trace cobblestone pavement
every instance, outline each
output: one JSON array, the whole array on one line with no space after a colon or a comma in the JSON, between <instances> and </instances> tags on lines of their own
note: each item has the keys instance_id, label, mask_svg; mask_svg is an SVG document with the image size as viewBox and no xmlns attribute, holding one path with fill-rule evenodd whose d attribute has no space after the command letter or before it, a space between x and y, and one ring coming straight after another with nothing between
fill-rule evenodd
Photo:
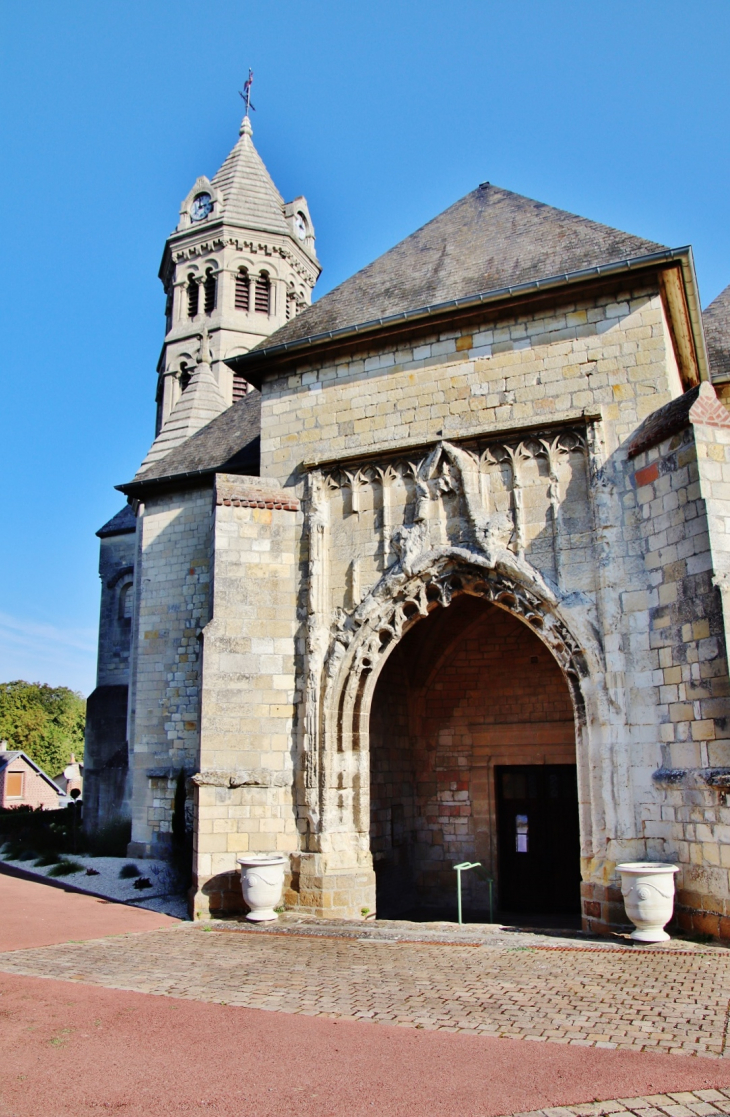
<instances>
[{"instance_id":1,"label":"cobblestone pavement","mask_svg":"<svg viewBox=\"0 0 730 1117\"><path fill-rule=\"evenodd\" d=\"M683 1092L624 1098L613 1101L570 1106L552 1107L518 1115L516 1117L611 1117L615 1114L625 1114L629 1117L710 1117L715 1114L730 1114L730 1090L718 1090L710 1089L690 1092Z\"/></svg>"},{"instance_id":2,"label":"cobblestone pavement","mask_svg":"<svg viewBox=\"0 0 730 1117\"><path fill-rule=\"evenodd\" d=\"M261 932L231 926L186 924L167 930L0 954L0 971L31 976L43 976L159 995L331 1018L366 1020L410 1027L565 1044L722 1057L727 1054L730 1001L730 951L682 944L648 950L532 935L483 935L478 943L420 941L389 940L377 926L361 930L358 939L343 935ZM668 1117L689 1117L695 1110L674 1108ZM661 1108L643 1108L644 1117L661 1117Z\"/></svg>"}]
</instances>

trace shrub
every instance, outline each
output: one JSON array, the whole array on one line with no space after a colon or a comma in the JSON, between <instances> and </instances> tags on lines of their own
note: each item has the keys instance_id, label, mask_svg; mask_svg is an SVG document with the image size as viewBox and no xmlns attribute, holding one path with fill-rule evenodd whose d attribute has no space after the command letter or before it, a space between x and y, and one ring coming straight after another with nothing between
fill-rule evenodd
<instances>
[{"instance_id":1,"label":"shrub","mask_svg":"<svg viewBox=\"0 0 730 1117\"><path fill-rule=\"evenodd\" d=\"M137 866L131 863L129 863L121 867L119 874L119 879L129 879L138 878L142 875Z\"/></svg>"},{"instance_id":2,"label":"shrub","mask_svg":"<svg viewBox=\"0 0 730 1117\"><path fill-rule=\"evenodd\" d=\"M64 855L57 852L48 851L43 853L35 860L34 864L37 866L48 866L56 864L64 860Z\"/></svg>"},{"instance_id":3,"label":"shrub","mask_svg":"<svg viewBox=\"0 0 730 1117\"><path fill-rule=\"evenodd\" d=\"M60 877L84 871L85 866L77 861L63 859L52 867L47 875L50 877Z\"/></svg>"}]
</instances>

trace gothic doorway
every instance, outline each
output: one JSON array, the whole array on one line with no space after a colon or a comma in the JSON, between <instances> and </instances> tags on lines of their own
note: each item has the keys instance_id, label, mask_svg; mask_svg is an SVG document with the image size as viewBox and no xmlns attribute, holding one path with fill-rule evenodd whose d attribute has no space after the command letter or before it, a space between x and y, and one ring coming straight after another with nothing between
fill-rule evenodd
<instances>
[{"instance_id":1,"label":"gothic doorway","mask_svg":"<svg viewBox=\"0 0 730 1117\"><path fill-rule=\"evenodd\" d=\"M379 917L455 918L456 862L480 860L483 875L465 874L465 915L472 920L487 920L489 904L488 876L494 881L496 907L506 911L536 914L579 911L579 842L575 780L575 732L570 692L557 662L530 627L505 610L464 593L447 608L438 607L409 630L389 657L376 684L370 715L371 847L376 876L377 910ZM532 833L532 857L517 863L516 815L528 815L528 844ZM543 862L563 866L535 890L535 879L542 879ZM550 805L556 791L557 814ZM563 826L555 822L562 810Z\"/></svg>"},{"instance_id":2,"label":"gothic doorway","mask_svg":"<svg viewBox=\"0 0 730 1117\"><path fill-rule=\"evenodd\" d=\"M577 785L575 765L544 764L538 765L498 766L495 771L498 829L498 873L500 884L500 906L506 914L579 914L580 868Z\"/></svg>"}]
</instances>

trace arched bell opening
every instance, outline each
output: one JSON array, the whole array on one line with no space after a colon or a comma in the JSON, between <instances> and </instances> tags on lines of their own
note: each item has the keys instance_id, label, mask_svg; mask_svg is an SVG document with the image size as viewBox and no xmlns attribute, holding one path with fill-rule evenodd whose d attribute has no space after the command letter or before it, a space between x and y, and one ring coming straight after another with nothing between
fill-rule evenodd
<instances>
[{"instance_id":1,"label":"arched bell opening","mask_svg":"<svg viewBox=\"0 0 730 1117\"><path fill-rule=\"evenodd\" d=\"M452 865L465 861L481 861L482 872L463 874L466 918L487 920L489 916L489 876L493 881L495 909L503 916L554 918L561 922L578 918L580 910L580 846L576 768L576 722L581 720L578 679L568 681L552 652L530 624L509 612L514 603L504 599L498 606L456 586L449 608L431 606L390 650L369 698L370 845L376 877L377 912L380 917L455 918L456 876Z\"/></svg>"}]
</instances>

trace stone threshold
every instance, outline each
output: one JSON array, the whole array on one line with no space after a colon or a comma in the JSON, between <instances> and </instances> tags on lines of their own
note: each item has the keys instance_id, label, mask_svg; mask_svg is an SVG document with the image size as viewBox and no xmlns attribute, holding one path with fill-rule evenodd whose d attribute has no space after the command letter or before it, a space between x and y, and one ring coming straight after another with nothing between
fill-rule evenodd
<instances>
[{"instance_id":1,"label":"stone threshold","mask_svg":"<svg viewBox=\"0 0 730 1117\"><path fill-rule=\"evenodd\" d=\"M421 922L402 920L353 920L323 919L284 911L275 922L253 923L240 916L202 921L195 927L204 931L220 933L320 937L378 944L412 943L463 946L481 946L514 950L591 951L670 953L714 953L728 948L719 943L698 943L678 936L665 943L649 944L633 942L627 933L614 932L606 935L595 935L573 929L551 929L519 927L502 924L459 924L445 921Z\"/></svg>"}]
</instances>

